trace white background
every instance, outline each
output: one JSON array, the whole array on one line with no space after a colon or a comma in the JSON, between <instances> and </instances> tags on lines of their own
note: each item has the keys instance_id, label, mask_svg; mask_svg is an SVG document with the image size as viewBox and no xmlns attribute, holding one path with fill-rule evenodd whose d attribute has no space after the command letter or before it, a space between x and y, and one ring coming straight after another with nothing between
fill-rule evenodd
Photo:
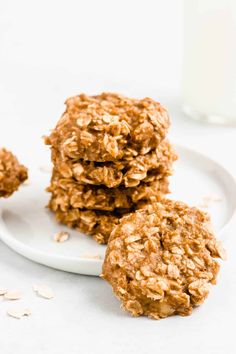
<instances>
[{"instance_id":1,"label":"white background","mask_svg":"<svg viewBox=\"0 0 236 354\"><path fill-rule=\"evenodd\" d=\"M180 92L182 49L182 2L177 0L105 1L16 1L0 1L0 144L16 152L20 160L30 167L39 166L49 160L49 153L40 138L54 126L63 109L63 102L66 97L84 91L93 94L107 89L138 96L151 96L163 102L169 109L173 122L171 134L175 141L179 141L206 153L223 164L236 176L235 154L236 146L236 128L204 125L190 120L180 112L181 96ZM235 352L236 280L235 237L233 233L226 243L229 260L222 265L218 286L214 287L206 303L187 318L175 317L160 321L153 321L146 318L132 318L120 311L118 300L114 297L108 284L98 278L68 274L35 264L14 253L0 242L0 287L17 288L25 294L21 303L33 309L33 316L19 321L5 316L9 303L0 300L0 354L11 354L15 352L20 354L133 353L190 353L215 354ZM47 301L33 296L31 286L36 282L48 283L54 290L56 295L55 300Z\"/></svg>"}]
</instances>

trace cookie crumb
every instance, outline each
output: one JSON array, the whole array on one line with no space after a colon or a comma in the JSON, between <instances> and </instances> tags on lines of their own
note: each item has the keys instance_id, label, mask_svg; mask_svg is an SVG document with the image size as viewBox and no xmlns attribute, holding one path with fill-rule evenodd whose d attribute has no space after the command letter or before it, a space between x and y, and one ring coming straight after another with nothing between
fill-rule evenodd
<instances>
[{"instance_id":1,"label":"cookie crumb","mask_svg":"<svg viewBox=\"0 0 236 354\"><path fill-rule=\"evenodd\" d=\"M100 255L96 254L86 253L84 254L82 254L81 257L84 258L91 259L100 260L102 259Z\"/></svg>"},{"instance_id":2,"label":"cookie crumb","mask_svg":"<svg viewBox=\"0 0 236 354\"><path fill-rule=\"evenodd\" d=\"M215 246L219 256L222 260L227 260L227 253L223 246L222 242L218 240L217 241Z\"/></svg>"},{"instance_id":3,"label":"cookie crumb","mask_svg":"<svg viewBox=\"0 0 236 354\"><path fill-rule=\"evenodd\" d=\"M0 296L2 296L6 294L7 293L7 289L3 288L0 288Z\"/></svg>"},{"instance_id":4,"label":"cookie crumb","mask_svg":"<svg viewBox=\"0 0 236 354\"><path fill-rule=\"evenodd\" d=\"M58 243L62 243L68 240L70 235L68 234L70 233L63 231L59 231L61 232L58 232L54 235L53 240Z\"/></svg>"},{"instance_id":5,"label":"cookie crumb","mask_svg":"<svg viewBox=\"0 0 236 354\"><path fill-rule=\"evenodd\" d=\"M221 202L222 200L223 199L219 196L215 194L209 194L211 195L206 195L202 197L202 201L199 205L200 208L207 209L214 203L217 202Z\"/></svg>"},{"instance_id":6,"label":"cookie crumb","mask_svg":"<svg viewBox=\"0 0 236 354\"><path fill-rule=\"evenodd\" d=\"M28 179L24 181L22 185L22 186L26 187L30 185L30 183L29 179Z\"/></svg>"}]
</instances>

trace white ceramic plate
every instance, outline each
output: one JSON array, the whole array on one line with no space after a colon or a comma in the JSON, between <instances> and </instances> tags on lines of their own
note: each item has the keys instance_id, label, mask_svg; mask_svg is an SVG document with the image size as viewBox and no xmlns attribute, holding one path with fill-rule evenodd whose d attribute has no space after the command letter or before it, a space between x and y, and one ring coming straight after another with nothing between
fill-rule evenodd
<instances>
[{"instance_id":1,"label":"white ceramic plate","mask_svg":"<svg viewBox=\"0 0 236 354\"><path fill-rule=\"evenodd\" d=\"M105 251L105 247L98 244L90 237L67 228L55 222L52 214L45 208L49 195L45 192L45 188L49 183L50 173L39 168L31 171L29 184L23 187L9 199L1 200L0 233L1 240L18 253L38 263L58 269L81 274L94 275L99 275L101 271L102 261ZM230 225L236 210L236 183L232 176L219 164L205 156L182 146L175 146L180 159L175 163L175 175L171 179L171 198L185 201L191 205L201 205L204 197L209 196L220 200L212 202L208 209L212 217L213 224L219 239L223 239L230 231ZM69 240L63 243L57 243L53 240L53 236L56 232L65 230L71 234ZM92 259L87 257L91 255L99 255L102 259Z\"/></svg>"}]
</instances>

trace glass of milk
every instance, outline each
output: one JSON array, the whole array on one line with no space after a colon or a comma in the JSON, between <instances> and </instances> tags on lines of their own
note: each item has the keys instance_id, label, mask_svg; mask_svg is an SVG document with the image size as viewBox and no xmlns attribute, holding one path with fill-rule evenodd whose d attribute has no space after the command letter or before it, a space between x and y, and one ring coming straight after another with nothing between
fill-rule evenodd
<instances>
[{"instance_id":1,"label":"glass of milk","mask_svg":"<svg viewBox=\"0 0 236 354\"><path fill-rule=\"evenodd\" d=\"M184 50L183 73L183 108L185 113L193 118L215 123L236 123L236 0L185 0L184 5Z\"/></svg>"}]
</instances>

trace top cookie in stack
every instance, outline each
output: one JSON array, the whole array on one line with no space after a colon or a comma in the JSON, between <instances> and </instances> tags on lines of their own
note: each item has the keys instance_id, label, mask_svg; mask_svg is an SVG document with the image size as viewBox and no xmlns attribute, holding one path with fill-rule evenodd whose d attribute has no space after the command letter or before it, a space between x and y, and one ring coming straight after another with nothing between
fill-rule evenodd
<instances>
[{"instance_id":1,"label":"top cookie in stack","mask_svg":"<svg viewBox=\"0 0 236 354\"><path fill-rule=\"evenodd\" d=\"M145 204L159 200L164 194L168 193L168 177L172 172L172 164L176 156L169 142L165 139L170 124L170 120L167 112L160 104L149 98L140 100L128 98L117 94L104 93L100 95L91 97L83 94L66 100L66 110L50 136L46 138L46 144L51 145L52 159L54 167L50 186L48 189L52 194L49 206L55 213L59 221L93 235L96 240L101 243L106 243L113 227L125 213L135 210Z\"/></svg>"}]
</instances>

